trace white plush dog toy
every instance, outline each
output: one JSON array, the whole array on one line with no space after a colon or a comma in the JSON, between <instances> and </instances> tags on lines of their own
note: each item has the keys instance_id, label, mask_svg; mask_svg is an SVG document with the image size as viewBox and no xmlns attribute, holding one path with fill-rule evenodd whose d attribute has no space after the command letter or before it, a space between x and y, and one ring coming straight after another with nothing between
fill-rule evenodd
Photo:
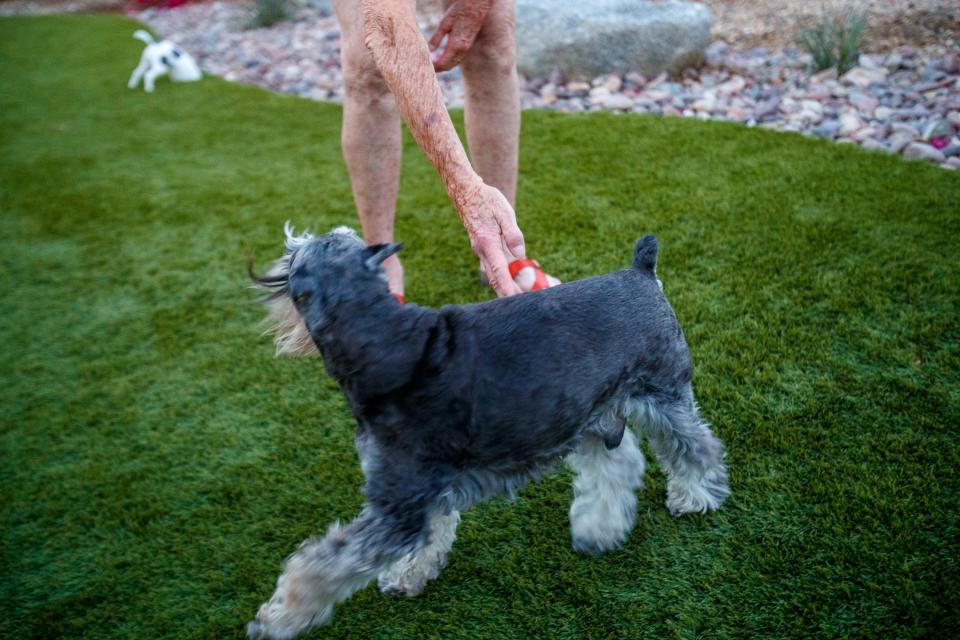
<instances>
[{"instance_id":1,"label":"white plush dog toy","mask_svg":"<svg viewBox=\"0 0 960 640\"><path fill-rule=\"evenodd\" d=\"M133 72L127 85L131 89L136 88L142 76L145 91L153 92L155 79L168 73L172 81L179 82L190 82L202 79L202 73L192 56L182 50L175 44L167 40L156 42L150 34L143 30L137 30L132 36L143 41L147 45L142 54L140 62Z\"/></svg>"}]
</instances>

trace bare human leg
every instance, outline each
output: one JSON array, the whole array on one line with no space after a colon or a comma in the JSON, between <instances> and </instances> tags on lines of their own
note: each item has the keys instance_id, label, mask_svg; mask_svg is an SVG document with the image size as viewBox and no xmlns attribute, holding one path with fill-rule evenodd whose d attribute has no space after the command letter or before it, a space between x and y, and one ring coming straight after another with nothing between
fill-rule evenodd
<instances>
[{"instance_id":1,"label":"bare human leg","mask_svg":"<svg viewBox=\"0 0 960 640\"><path fill-rule=\"evenodd\" d=\"M394 241L394 223L399 185L402 148L400 112L393 97L363 42L359 0L334 0L334 7L341 26L341 53L344 82L342 138L343 153L349 171L354 198L365 241L369 243L385 243ZM395 254L382 263L392 293L403 295L403 267Z\"/></svg>"}]
</instances>

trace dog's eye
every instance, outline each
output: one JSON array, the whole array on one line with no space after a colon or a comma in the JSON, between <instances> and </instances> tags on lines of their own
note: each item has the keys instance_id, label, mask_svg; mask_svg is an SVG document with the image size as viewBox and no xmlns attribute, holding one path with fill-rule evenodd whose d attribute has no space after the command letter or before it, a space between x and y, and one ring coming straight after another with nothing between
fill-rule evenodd
<instances>
[{"instance_id":1,"label":"dog's eye","mask_svg":"<svg viewBox=\"0 0 960 640\"><path fill-rule=\"evenodd\" d=\"M311 294L308 292L301 292L294 297L295 304L301 305L305 304L309 299Z\"/></svg>"}]
</instances>

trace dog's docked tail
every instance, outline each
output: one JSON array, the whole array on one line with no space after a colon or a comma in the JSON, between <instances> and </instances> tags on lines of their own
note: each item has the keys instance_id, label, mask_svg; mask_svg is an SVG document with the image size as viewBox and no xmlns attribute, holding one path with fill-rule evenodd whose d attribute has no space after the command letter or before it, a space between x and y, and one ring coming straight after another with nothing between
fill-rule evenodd
<instances>
[{"instance_id":1,"label":"dog's docked tail","mask_svg":"<svg viewBox=\"0 0 960 640\"><path fill-rule=\"evenodd\" d=\"M658 242L654 234L648 234L637 242L634 253L633 267L644 271L648 271L655 276L656 270L658 251Z\"/></svg>"},{"instance_id":2,"label":"dog's docked tail","mask_svg":"<svg viewBox=\"0 0 960 640\"><path fill-rule=\"evenodd\" d=\"M148 45L152 45L156 43L155 39L153 38L151 34L144 30L138 30L134 32L133 37L142 41Z\"/></svg>"}]
</instances>

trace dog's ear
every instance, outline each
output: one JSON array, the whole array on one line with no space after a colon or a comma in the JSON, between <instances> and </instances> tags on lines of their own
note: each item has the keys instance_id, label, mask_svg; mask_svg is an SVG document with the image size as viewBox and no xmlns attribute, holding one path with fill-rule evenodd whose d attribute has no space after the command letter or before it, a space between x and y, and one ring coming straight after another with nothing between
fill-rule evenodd
<instances>
[{"instance_id":1,"label":"dog's ear","mask_svg":"<svg viewBox=\"0 0 960 640\"><path fill-rule=\"evenodd\" d=\"M378 270L382 262L399 251L404 247L403 243L380 243L367 246L364 250L364 263L369 270Z\"/></svg>"}]
</instances>

